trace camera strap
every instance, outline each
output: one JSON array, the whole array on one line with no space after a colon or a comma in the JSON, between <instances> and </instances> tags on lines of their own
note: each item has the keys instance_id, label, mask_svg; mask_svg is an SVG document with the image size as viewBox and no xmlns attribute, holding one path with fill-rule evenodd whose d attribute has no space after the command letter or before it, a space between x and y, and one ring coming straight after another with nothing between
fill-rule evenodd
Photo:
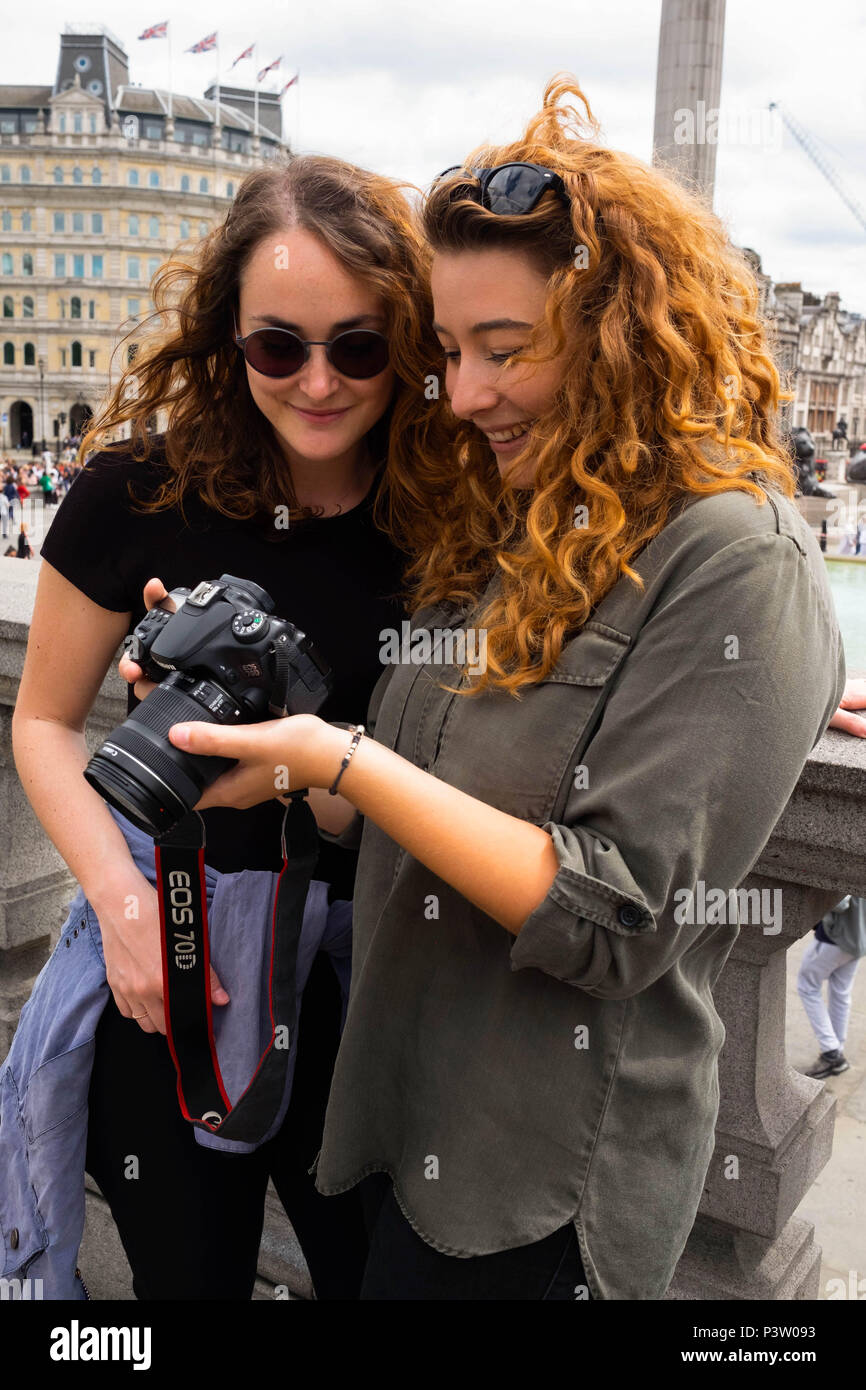
<instances>
[{"instance_id":1,"label":"camera strap","mask_svg":"<svg viewBox=\"0 0 866 1390\"><path fill-rule=\"evenodd\" d=\"M177 1073L179 1103L185 1119L223 1137L250 1143L260 1143L277 1117L284 1097L289 1060L297 1022L296 962L308 890L318 855L317 825L304 790L289 793L282 825L283 866L279 875L272 912L269 987L271 1034L250 1083L232 1106L221 1077L213 1030L204 856L205 828L199 812L191 811L169 831L154 841L162 946L164 996L167 1040Z\"/></svg>"}]
</instances>

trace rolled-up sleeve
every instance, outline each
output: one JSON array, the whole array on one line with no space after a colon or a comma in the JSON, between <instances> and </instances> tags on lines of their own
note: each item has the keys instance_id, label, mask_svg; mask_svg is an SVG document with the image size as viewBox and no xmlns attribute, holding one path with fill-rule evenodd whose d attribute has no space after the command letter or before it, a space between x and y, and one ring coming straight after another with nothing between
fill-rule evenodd
<instances>
[{"instance_id":1,"label":"rolled-up sleeve","mask_svg":"<svg viewBox=\"0 0 866 1390\"><path fill-rule=\"evenodd\" d=\"M618 669L597 730L582 755L585 784L571 790L560 822L543 825L553 840L559 867L546 897L524 922L511 949L511 969L536 968L599 997L630 997L650 985L675 963L706 927L689 923L677 908L689 892L736 889L757 860L794 789L808 755L824 731L844 692L845 668L837 620L807 556L788 534L746 536L723 547L662 597Z\"/></svg>"}]
</instances>

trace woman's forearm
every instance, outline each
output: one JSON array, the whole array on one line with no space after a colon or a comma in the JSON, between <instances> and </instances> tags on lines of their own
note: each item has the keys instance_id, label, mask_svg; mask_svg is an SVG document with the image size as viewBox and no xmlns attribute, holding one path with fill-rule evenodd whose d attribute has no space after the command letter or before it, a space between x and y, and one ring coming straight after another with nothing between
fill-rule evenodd
<instances>
[{"instance_id":1,"label":"woman's forearm","mask_svg":"<svg viewBox=\"0 0 866 1390\"><path fill-rule=\"evenodd\" d=\"M423 864L514 935L547 894L559 867L552 839L543 829L493 808L427 773L372 739L362 738L340 781L340 791L348 801ZM322 741L322 764L336 775L350 738L345 731L329 728Z\"/></svg>"},{"instance_id":2,"label":"woman's forearm","mask_svg":"<svg viewBox=\"0 0 866 1390\"><path fill-rule=\"evenodd\" d=\"M99 794L81 776L90 756L83 734L55 721L33 718L13 718L13 751L20 780L37 817L97 912L102 901L121 902L131 879L141 877L123 835Z\"/></svg>"}]
</instances>

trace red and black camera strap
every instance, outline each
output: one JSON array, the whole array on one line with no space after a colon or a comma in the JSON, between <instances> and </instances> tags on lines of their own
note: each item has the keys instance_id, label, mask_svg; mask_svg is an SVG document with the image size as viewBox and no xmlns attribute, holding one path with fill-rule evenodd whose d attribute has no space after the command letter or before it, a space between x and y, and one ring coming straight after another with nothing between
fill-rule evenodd
<instances>
[{"instance_id":1,"label":"red and black camera strap","mask_svg":"<svg viewBox=\"0 0 866 1390\"><path fill-rule=\"evenodd\" d=\"M210 982L210 963L204 859L205 829L200 813L192 811L154 842L162 944L163 976L167 1040L177 1073L179 1102L184 1118L224 1138L251 1143L261 1142L277 1117L284 1097L288 1065L297 1022L296 962L308 890L318 855L317 825L303 789L289 794L282 826L283 865L279 875L272 913L269 988L271 1036L248 1085L233 1107L222 1081L214 1038Z\"/></svg>"}]
</instances>

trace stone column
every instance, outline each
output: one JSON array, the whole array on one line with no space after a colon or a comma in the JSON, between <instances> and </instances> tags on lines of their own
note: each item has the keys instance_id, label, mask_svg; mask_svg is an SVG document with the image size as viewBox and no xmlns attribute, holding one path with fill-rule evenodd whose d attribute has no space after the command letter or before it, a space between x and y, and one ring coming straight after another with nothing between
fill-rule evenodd
<instances>
[{"instance_id":1,"label":"stone column","mask_svg":"<svg viewBox=\"0 0 866 1390\"><path fill-rule=\"evenodd\" d=\"M664 166L705 198L712 206L717 145L706 138L710 112L718 109L721 86L725 18L725 0L663 0L659 40L653 148L653 164Z\"/></svg>"},{"instance_id":2,"label":"stone column","mask_svg":"<svg viewBox=\"0 0 866 1390\"><path fill-rule=\"evenodd\" d=\"M830 730L808 760L795 792L743 887L781 892L782 931L770 935L758 924L744 925L713 994L728 1035L720 1059L720 1104L715 1147L695 1225L667 1295L668 1299L798 1300L819 1298L820 1254L812 1224L791 1216L831 1155L835 1102L822 1082L808 1078L788 1065L785 1046L786 953L846 892L866 896L866 844L862 832L866 779L866 743Z\"/></svg>"}]
</instances>

